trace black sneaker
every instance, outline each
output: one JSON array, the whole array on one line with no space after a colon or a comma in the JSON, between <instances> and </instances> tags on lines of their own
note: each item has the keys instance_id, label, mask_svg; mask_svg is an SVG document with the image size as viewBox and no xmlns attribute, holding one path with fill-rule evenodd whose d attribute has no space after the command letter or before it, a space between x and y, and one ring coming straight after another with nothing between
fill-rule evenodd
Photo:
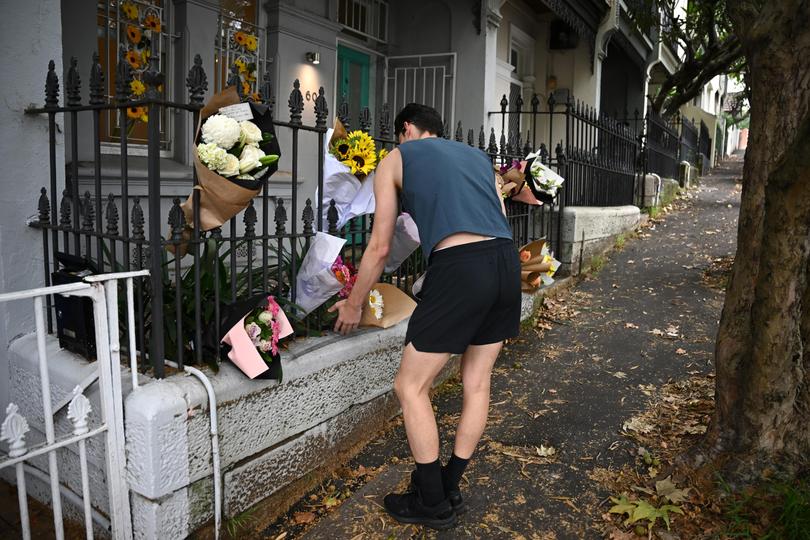
<instances>
[{"instance_id":1,"label":"black sneaker","mask_svg":"<svg viewBox=\"0 0 810 540\"><path fill-rule=\"evenodd\" d=\"M434 506L426 506L422 501L418 492L408 492L401 494L389 494L384 497L383 503L388 514L397 521L401 523L422 525L437 530L449 529L456 524L457 517L451 505L447 499Z\"/></svg>"},{"instance_id":2,"label":"black sneaker","mask_svg":"<svg viewBox=\"0 0 810 540\"><path fill-rule=\"evenodd\" d=\"M461 515L468 509L459 489L445 489L445 494L451 505L455 513ZM412 471L411 476L411 480L408 491L415 493L417 492L416 475L416 471ZM443 480L444 478L444 471L443 473Z\"/></svg>"}]
</instances>

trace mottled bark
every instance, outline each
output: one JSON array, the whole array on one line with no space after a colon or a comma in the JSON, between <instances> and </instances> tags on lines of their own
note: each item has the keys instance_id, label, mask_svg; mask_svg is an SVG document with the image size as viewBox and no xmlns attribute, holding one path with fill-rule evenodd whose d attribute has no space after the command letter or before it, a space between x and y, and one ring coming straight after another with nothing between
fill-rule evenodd
<instances>
[{"instance_id":1,"label":"mottled bark","mask_svg":"<svg viewBox=\"0 0 810 540\"><path fill-rule=\"evenodd\" d=\"M709 439L715 452L731 456L731 464L752 463L752 472L767 465L795 469L806 467L810 453L810 280L808 276L810 245L810 25L810 4L797 0L764 3L737 0L727 2L727 10L735 25L750 68L752 93L750 138L745 160L736 257L721 319L715 354L717 375L716 412Z\"/></svg>"}]
</instances>

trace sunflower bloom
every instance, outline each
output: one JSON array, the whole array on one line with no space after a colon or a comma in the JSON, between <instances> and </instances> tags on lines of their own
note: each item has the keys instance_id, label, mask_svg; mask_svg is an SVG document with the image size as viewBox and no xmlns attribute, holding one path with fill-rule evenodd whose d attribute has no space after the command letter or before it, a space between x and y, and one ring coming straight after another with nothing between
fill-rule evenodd
<instances>
[{"instance_id":1,"label":"sunflower bloom","mask_svg":"<svg viewBox=\"0 0 810 540\"><path fill-rule=\"evenodd\" d=\"M133 25L127 25L127 36L130 42L137 45L141 40L142 36L140 28Z\"/></svg>"},{"instance_id":2,"label":"sunflower bloom","mask_svg":"<svg viewBox=\"0 0 810 540\"><path fill-rule=\"evenodd\" d=\"M141 55L137 52L133 50L129 50L126 54L126 59L127 61L133 69L137 69L141 67L142 64Z\"/></svg>"},{"instance_id":3,"label":"sunflower bloom","mask_svg":"<svg viewBox=\"0 0 810 540\"><path fill-rule=\"evenodd\" d=\"M160 32L162 27L160 19L155 13L151 13L146 16L144 20L144 24L146 28L153 32Z\"/></svg>"},{"instance_id":4,"label":"sunflower bloom","mask_svg":"<svg viewBox=\"0 0 810 540\"><path fill-rule=\"evenodd\" d=\"M131 93L136 96L140 96L144 94L146 89L144 83L137 79L133 79L130 84Z\"/></svg>"},{"instance_id":5,"label":"sunflower bloom","mask_svg":"<svg viewBox=\"0 0 810 540\"><path fill-rule=\"evenodd\" d=\"M242 95L247 96L251 94L251 89L250 85L246 82L244 81L240 84L242 84Z\"/></svg>"},{"instance_id":6,"label":"sunflower bloom","mask_svg":"<svg viewBox=\"0 0 810 540\"><path fill-rule=\"evenodd\" d=\"M379 150L377 161L380 162L387 156L389 152L387 149L383 148Z\"/></svg>"},{"instance_id":7,"label":"sunflower bloom","mask_svg":"<svg viewBox=\"0 0 810 540\"><path fill-rule=\"evenodd\" d=\"M139 11L136 5L130 2L125 2L121 4L121 9L125 16L127 18L131 20L137 20L139 15Z\"/></svg>"},{"instance_id":8,"label":"sunflower bloom","mask_svg":"<svg viewBox=\"0 0 810 540\"><path fill-rule=\"evenodd\" d=\"M374 141L368 134L360 130L356 130L348 133L347 140L351 146L360 148L361 152L367 152L371 151L376 153Z\"/></svg>"},{"instance_id":9,"label":"sunflower bloom","mask_svg":"<svg viewBox=\"0 0 810 540\"><path fill-rule=\"evenodd\" d=\"M148 116L146 111L146 107L140 106L127 107L127 115L130 119L139 120L143 121L144 123L148 122Z\"/></svg>"},{"instance_id":10,"label":"sunflower bloom","mask_svg":"<svg viewBox=\"0 0 810 540\"><path fill-rule=\"evenodd\" d=\"M358 146L352 148L347 164L350 166L352 174L359 175L368 175L374 170L376 163L376 153L372 146L371 150L362 148Z\"/></svg>"},{"instance_id":11,"label":"sunflower bloom","mask_svg":"<svg viewBox=\"0 0 810 540\"><path fill-rule=\"evenodd\" d=\"M239 31L234 34L234 40L237 44L238 45L244 47L246 44L248 36L243 32Z\"/></svg>"},{"instance_id":12,"label":"sunflower bloom","mask_svg":"<svg viewBox=\"0 0 810 540\"><path fill-rule=\"evenodd\" d=\"M348 159L351 146L347 139L340 139L334 142L332 149L332 153L341 161L344 161Z\"/></svg>"},{"instance_id":13,"label":"sunflower bloom","mask_svg":"<svg viewBox=\"0 0 810 540\"><path fill-rule=\"evenodd\" d=\"M245 46L249 51L254 52L258 49L258 41L256 36L252 35L247 35L245 41Z\"/></svg>"}]
</instances>

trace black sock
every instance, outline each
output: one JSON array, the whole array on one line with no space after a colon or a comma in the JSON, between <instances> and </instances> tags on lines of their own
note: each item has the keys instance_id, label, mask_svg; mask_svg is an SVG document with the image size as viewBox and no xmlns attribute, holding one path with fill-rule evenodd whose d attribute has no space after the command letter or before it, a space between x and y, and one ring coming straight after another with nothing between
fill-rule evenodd
<instances>
[{"instance_id":1,"label":"black sock","mask_svg":"<svg viewBox=\"0 0 810 540\"><path fill-rule=\"evenodd\" d=\"M438 458L435 462L425 464L416 463L417 480L423 503L428 506L434 506L445 499L441 470L441 464Z\"/></svg>"},{"instance_id":2,"label":"black sock","mask_svg":"<svg viewBox=\"0 0 810 540\"><path fill-rule=\"evenodd\" d=\"M469 462L469 459L464 459L459 457L453 453L443 471L444 474L445 486L448 490L458 490L462 476Z\"/></svg>"}]
</instances>

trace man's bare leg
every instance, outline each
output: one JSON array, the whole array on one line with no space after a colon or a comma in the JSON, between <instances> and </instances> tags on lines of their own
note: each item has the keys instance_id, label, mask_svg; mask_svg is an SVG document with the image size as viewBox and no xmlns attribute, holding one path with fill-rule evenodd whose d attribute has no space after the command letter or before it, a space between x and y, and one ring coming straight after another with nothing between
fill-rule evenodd
<instances>
[{"instance_id":1,"label":"man's bare leg","mask_svg":"<svg viewBox=\"0 0 810 540\"><path fill-rule=\"evenodd\" d=\"M402 408L405 427L411 451L417 463L431 463L439 458L439 441L437 427L429 396L429 391L435 378L450 358L450 353L425 353L417 351L410 343L404 351L400 367L394 382L394 389Z\"/></svg>"},{"instance_id":2,"label":"man's bare leg","mask_svg":"<svg viewBox=\"0 0 810 540\"><path fill-rule=\"evenodd\" d=\"M461 367L463 390L463 401L461 417L457 429L454 449L454 453L458 458L470 459L483 433L487 422L490 399L490 385L492 369L497 358L502 348L502 341L494 344L480 345L470 345L462 356Z\"/></svg>"}]
</instances>

